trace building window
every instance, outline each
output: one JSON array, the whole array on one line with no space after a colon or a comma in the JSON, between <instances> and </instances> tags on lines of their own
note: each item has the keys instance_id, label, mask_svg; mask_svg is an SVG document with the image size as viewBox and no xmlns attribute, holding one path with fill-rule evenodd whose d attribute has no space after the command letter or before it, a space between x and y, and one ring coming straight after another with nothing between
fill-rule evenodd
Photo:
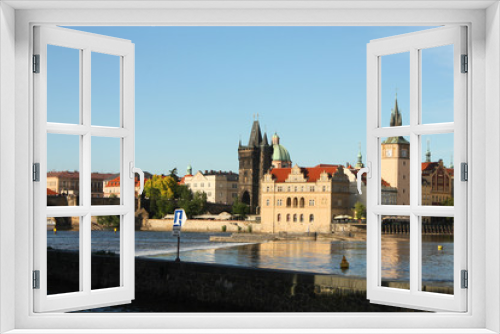
<instances>
[{"instance_id":1,"label":"building window","mask_svg":"<svg viewBox=\"0 0 500 334\"><path fill-rule=\"evenodd\" d=\"M281 220L281 214L277 214L277 221L280 222Z\"/></svg>"},{"instance_id":2,"label":"building window","mask_svg":"<svg viewBox=\"0 0 500 334\"><path fill-rule=\"evenodd\" d=\"M310 192L314 192L315 190L314 186L310 186Z\"/></svg>"},{"instance_id":3,"label":"building window","mask_svg":"<svg viewBox=\"0 0 500 334\"><path fill-rule=\"evenodd\" d=\"M267 187L266 190L266 192L269 192L270 191L270 187Z\"/></svg>"},{"instance_id":4,"label":"building window","mask_svg":"<svg viewBox=\"0 0 500 334\"><path fill-rule=\"evenodd\" d=\"M290 192L291 191L291 187L289 185L287 188L287 192Z\"/></svg>"},{"instance_id":5,"label":"building window","mask_svg":"<svg viewBox=\"0 0 500 334\"><path fill-rule=\"evenodd\" d=\"M232 186L233 189L236 189L237 188L237 184L235 183L233 183Z\"/></svg>"},{"instance_id":6,"label":"building window","mask_svg":"<svg viewBox=\"0 0 500 334\"><path fill-rule=\"evenodd\" d=\"M293 206L295 209L298 205L298 201L297 198L294 198L293 201Z\"/></svg>"},{"instance_id":7,"label":"building window","mask_svg":"<svg viewBox=\"0 0 500 334\"><path fill-rule=\"evenodd\" d=\"M342 206L342 201L343 200L339 199L337 204L339 207Z\"/></svg>"},{"instance_id":8,"label":"building window","mask_svg":"<svg viewBox=\"0 0 500 334\"><path fill-rule=\"evenodd\" d=\"M194 183L193 187L197 187L197 183Z\"/></svg>"},{"instance_id":9,"label":"building window","mask_svg":"<svg viewBox=\"0 0 500 334\"><path fill-rule=\"evenodd\" d=\"M310 214L309 218L309 222L314 222L314 215L312 214Z\"/></svg>"},{"instance_id":10,"label":"building window","mask_svg":"<svg viewBox=\"0 0 500 334\"><path fill-rule=\"evenodd\" d=\"M310 200L309 201L309 206L314 206L315 205L315 201L316 200L312 199Z\"/></svg>"},{"instance_id":11,"label":"building window","mask_svg":"<svg viewBox=\"0 0 500 334\"><path fill-rule=\"evenodd\" d=\"M211 196L211 192L208 192L208 196Z\"/></svg>"},{"instance_id":12,"label":"building window","mask_svg":"<svg viewBox=\"0 0 500 334\"><path fill-rule=\"evenodd\" d=\"M294 214L293 217L293 222L297 222L297 214Z\"/></svg>"},{"instance_id":13,"label":"building window","mask_svg":"<svg viewBox=\"0 0 500 334\"><path fill-rule=\"evenodd\" d=\"M278 188L278 192L282 192L282 188L280 185Z\"/></svg>"},{"instance_id":14,"label":"building window","mask_svg":"<svg viewBox=\"0 0 500 334\"><path fill-rule=\"evenodd\" d=\"M302 209L305 205L305 201L303 197L301 198L300 199L300 206Z\"/></svg>"},{"instance_id":15,"label":"building window","mask_svg":"<svg viewBox=\"0 0 500 334\"><path fill-rule=\"evenodd\" d=\"M327 191L326 190L326 186L323 186L322 189L323 192Z\"/></svg>"},{"instance_id":16,"label":"building window","mask_svg":"<svg viewBox=\"0 0 500 334\"><path fill-rule=\"evenodd\" d=\"M286 201L286 207L291 207L291 198L288 197Z\"/></svg>"},{"instance_id":17,"label":"building window","mask_svg":"<svg viewBox=\"0 0 500 334\"><path fill-rule=\"evenodd\" d=\"M295 193L296 192L298 191L298 187L295 186L294 189Z\"/></svg>"},{"instance_id":18,"label":"building window","mask_svg":"<svg viewBox=\"0 0 500 334\"><path fill-rule=\"evenodd\" d=\"M286 222L289 222L290 220L290 214L287 214L286 218Z\"/></svg>"},{"instance_id":19,"label":"building window","mask_svg":"<svg viewBox=\"0 0 500 334\"><path fill-rule=\"evenodd\" d=\"M270 205L270 201L268 198L266 201L266 206L269 206Z\"/></svg>"},{"instance_id":20,"label":"building window","mask_svg":"<svg viewBox=\"0 0 500 334\"><path fill-rule=\"evenodd\" d=\"M204 187L204 183L200 183L202 184L199 186Z\"/></svg>"},{"instance_id":21,"label":"building window","mask_svg":"<svg viewBox=\"0 0 500 334\"><path fill-rule=\"evenodd\" d=\"M299 217L301 223L302 222L304 221L304 215L302 214L300 214L300 219Z\"/></svg>"}]
</instances>

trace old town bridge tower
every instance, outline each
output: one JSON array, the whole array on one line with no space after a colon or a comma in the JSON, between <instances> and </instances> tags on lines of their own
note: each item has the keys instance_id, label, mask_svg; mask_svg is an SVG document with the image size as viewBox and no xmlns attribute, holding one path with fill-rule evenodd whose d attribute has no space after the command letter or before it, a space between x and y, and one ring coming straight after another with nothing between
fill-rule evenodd
<instances>
[{"instance_id":1,"label":"old town bridge tower","mask_svg":"<svg viewBox=\"0 0 500 334\"><path fill-rule=\"evenodd\" d=\"M250 206L251 213L259 213L260 199L260 181L263 176L271 167L273 148L268 142L266 132L262 138L259 120L254 120L252 127L249 142L247 146L243 146L240 139L238 150L239 168L239 195L238 197L240 201Z\"/></svg>"}]
</instances>

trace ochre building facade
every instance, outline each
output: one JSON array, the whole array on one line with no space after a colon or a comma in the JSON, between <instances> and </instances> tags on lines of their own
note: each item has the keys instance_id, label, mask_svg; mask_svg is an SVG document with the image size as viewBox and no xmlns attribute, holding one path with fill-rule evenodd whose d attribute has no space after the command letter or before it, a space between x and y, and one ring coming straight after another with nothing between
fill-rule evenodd
<instances>
[{"instance_id":1,"label":"ochre building facade","mask_svg":"<svg viewBox=\"0 0 500 334\"><path fill-rule=\"evenodd\" d=\"M261 221L262 227L261 231L265 233L294 232L304 233L309 232L330 233L333 220L339 216L346 216L351 214L349 194L350 183L342 165L320 165L314 167L302 168L296 165L291 168L274 168L264 175L261 185Z\"/></svg>"}]
</instances>

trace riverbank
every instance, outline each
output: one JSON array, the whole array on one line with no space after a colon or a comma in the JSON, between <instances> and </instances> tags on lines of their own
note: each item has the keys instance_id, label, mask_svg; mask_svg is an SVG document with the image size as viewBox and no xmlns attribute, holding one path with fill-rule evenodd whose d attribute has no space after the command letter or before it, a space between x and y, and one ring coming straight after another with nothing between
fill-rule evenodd
<instances>
[{"instance_id":1,"label":"riverbank","mask_svg":"<svg viewBox=\"0 0 500 334\"><path fill-rule=\"evenodd\" d=\"M97 312L405 312L410 310L372 304L366 298L366 282L364 278L312 273L284 270L248 268L225 265L188 262L179 262L142 258L136 258L135 264L136 298L132 304L98 309ZM78 252L49 250L48 254L49 291L57 292L78 290ZM94 255L92 257L92 289L116 286L119 282L119 257L111 255ZM388 284L404 285L404 283L393 282Z\"/></svg>"}]
</instances>

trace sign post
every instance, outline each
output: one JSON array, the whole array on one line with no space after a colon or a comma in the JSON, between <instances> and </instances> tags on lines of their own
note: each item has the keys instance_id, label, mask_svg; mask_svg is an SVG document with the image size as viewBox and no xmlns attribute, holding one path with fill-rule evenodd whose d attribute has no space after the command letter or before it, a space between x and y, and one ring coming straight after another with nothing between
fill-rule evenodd
<instances>
[{"instance_id":1,"label":"sign post","mask_svg":"<svg viewBox=\"0 0 500 334\"><path fill-rule=\"evenodd\" d=\"M187 217L185 211L182 209L176 209L174 212L174 219L173 224L172 235L177 238L177 256L175 260L175 262L180 262L180 234L182 225L187 221Z\"/></svg>"}]
</instances>

